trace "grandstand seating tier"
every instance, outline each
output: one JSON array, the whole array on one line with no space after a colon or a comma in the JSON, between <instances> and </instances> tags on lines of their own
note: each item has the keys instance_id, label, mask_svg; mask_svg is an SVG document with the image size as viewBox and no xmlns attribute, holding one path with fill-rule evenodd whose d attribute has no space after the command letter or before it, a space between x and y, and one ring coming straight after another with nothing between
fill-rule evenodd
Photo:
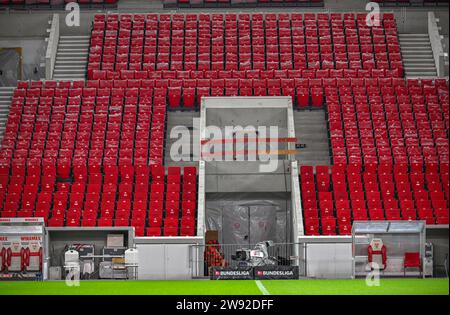
<instances>
[{"instance_id":1,"label":"grandstand seating tier","mask_svg":"<svg viewBox=\"0 0 450 315\"><path fill-rule=\"evenodd\" d=\"M366 14L344 13L274 13L230 14L95 14L90 42L87 81L20 81L13 95L0 152L0 217L43 217L49 226L135 226L137 236L158 236L195 235L197 180L195 168L163 167L167 109L191 109L199 107L203 96L291 96L296 109L323 108L327 114L332 166L301 166L300 173L303 215L306 235L350 234L353 220L426 220L428 224L448 224L449 177L449 112L448 81L443 79L404 79L402 58L393 14L383 14L381 26L368 28L365 21Z\"/></svg>"},{"instance_id":2,"label":"grandstand seating tier","mask_svg":"<svg viewBox=\"0 0 450 315\"><path fill-rule=\"evenodd\" d=\"M395 20L393 14L382 14L382 25L370 27L366 26L366 14L342 13L327 13L235 14L112 14L95 16L91 37L88 69L89 79L95 70L104 70L117 77L122 70L151 72L163 70L180 71L188 71L307 70L347 70L357 77L358 71L367 72L364 76L370 76L372 71L378 70L382 76L387 71L390 76L403 77L403 67Z\"/></svg>"},{"instance_id":3,"label":"grandstand seating tier","mask_svg":"<svg viewBox=\"0 0 450 315\"><path fill-rule=\"evenodd\" d=\"M382 78L377 81L349 80L338 87L328 88L326 100L333 163L332 167L325 166L301 166L300 177L305 233L312 235L350 234L352 220L424 220L429 224L449 224L449 114L448 81L441 79L415 79L403 80Z\"/></svg>"}]
</instances>

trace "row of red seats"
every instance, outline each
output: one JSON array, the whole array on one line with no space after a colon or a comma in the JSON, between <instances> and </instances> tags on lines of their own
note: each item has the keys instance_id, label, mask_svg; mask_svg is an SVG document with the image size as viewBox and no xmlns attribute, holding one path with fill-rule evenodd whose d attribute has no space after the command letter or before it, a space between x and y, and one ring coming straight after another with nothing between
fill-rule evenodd
<instances>
[{"instance_id":1,"label":"row of red seats","mask_svg":"<svg viewBox=\"0 0 450 315\"><path fill-rule=\"evenodd\" d=\"M291 21L293 26L308 25L314 25L318 23L321 25L325 25L327 21L334 25L344 22L346 26L353 26L366 20L367 13L312 13L256 13L209 13L193 14L189 13L185 14L158 14L154 13L144 14L112 13L106 14L97 14L94 18L94 28L101 29L105 22L118 27L120 22L126 23L126 26L131 28L133 26L132 22L138 23L134 27L139 28L147 23L151 25L155 22L167 23L168 22L176 22L185 21L185 22L226 21L241 22L250 21L257 23L264 20L268 24L274 21L282 22L287 21ZM380 18L383 22L387 22L389 26L395 26L395 17L393 13L381 13Z\"/></svg>"},{"instance_id":2,"label":"row of red seats","mask_svg":"<svg viewBox=\"0 0 450 315\"><path fill-rule=\"evenodd\" d=\"M449 147L448 143L449 125L449 107L448 84L445 80L407 80L408 86L404 84L390 87L368 86L342 86L338 88L325 88L331 146L334 164L349 164L360 163L368 164L377 163L381 164L388 163L430 163L434 164L443 163L449 163Z\"/></svg>"},{"instance_id":3,"label":"row of red seats","mask_svg":"<svg viewBox=\"0 0 450 315\"><path fill-rule=\"evenodd\" d=\"M227 72L229 71L181 72L149 72L148 78L139 79L134 71L122 71L120 77L116 78L108 78L105 72L100 71L94 72L96 79L85 81L74 81L72 87L77 89L85 87L90 88L135 88L196 87L198 82L210 81L215 79L230 80L239 80L239 84L246 82L260 80L266 82L273 79L282 82L298 82L298 86L321 87L325 89L329 87L334 88L347 87L356 88L366 87L370 89L372 87L400 89L405 87L409 89L416 86L435 85L437 89L446 91L447 85L447 79L407 79L387 76L371 77L351 77L349 72L342 71L324 72L322 70L312 73L307 70L299 71L247 71L243 72L237 71ZM19 89L35 88L67 88L72 86L63 81L47 81L43 82L37 81L33 81L29 84L25 81L19 81L18 86Z\"/></svg>"},{"instance_id":4,"label":"row of red seats","mask_svg":"<svg viewBox=\"0 0 450 315\"><path fill-rule=\"evenodd\" d=\"M313 166L301 166L300 173L303 219L304 218L305 235L335 235L336 231L342 235L351 234L351 223L355 220L424 220L429 224L449 224L449 211L448 207L449 195L449 165L445 164L429 166L423 172L423 166L418 164L409 166L405 164L398 165L365 165L331 166L315 166L315 173Z\"/></svg>"},{"instance_id":5,"label":"row of red seats","mask_svg":"<svg viewBox=\"0 0 450 315\"><path fill-rule=\"evenodd\" d=\"M57 164L59 177L67 178L66 170L72 166L88 164L94 168L105 164L122 165L147 164L162 164L166 117L166 91L160 95L157 89L121 88L101 88L79 87L63 88L64 82L60 82L58 87L54 88L45 86L41 88L32 86L37 84L31 83L29 89L15 89L0 152L0 159L2 164L26 165L27 161L42 160L49 164ZM19 86L29 85L20 81Z\"/></svg>"},{"instance_id":6,"label":"row of red seats","mask_svg":"<svg viewBox=\"0 0 450 315\"><path fill-rule=\"evenodd\" d=\"M112 71L129 70L242 70L257 69L261 70L294 69L385 69L403 71L395 21L389 16L383 19L383 27L367 27L364 15L344 15L344 19L331 18L330 23L328 14L309 15L305 13L305 21L302 14L256 14L198 15L199 23L196 15L137 15L124 14L120 15L99 15L95 17L91 38L88 71L99 69Z\"/></svg>"},{"instance_id":7,"label":"row of red seats","mask_svg":"<svg viewBox=\"0 0 450 315\"><path fill-rule=\"evenodd\" d=\"M194 8L203 7L243 7L266 6L323 6L323 0L164 0L163 3L164 7L170 8L179 6L180 7L196 7Z\"/></svg>"},{"instance_id":8,"label":"row of red seats","mask_svg":"<svg viewBox=\"0 0 450 315\"><path fill-rule=\"evenodd\" d=\"M21 170L13 169L9 171L1 168L0 181L0 217L43 217L48 226L135 226L137 236L158 236L195 235L197 180L195 167L185 167L181 175L181 167L169 167L166 175L166 169L161 166L129 168L125 169L109 165L100 172L90 173L84 176L76 176L73 182L61 181L56 176L56 169L44 169L41 177L38 168L27 169L27 175L20 174Z\"/></svg>"},{"instance_id":9,"label":"row of red seats","mask_svg":"<svg viewBox=\"0 0 450 315\"><path fill-rule=\"evenodd\" d=\"M65 3L69 3L73 2L77 3L81 5L101 5L105 4L110 5L114 4L119 0L0 0L0 5L24 5L28 6L35 5L44 5L59 6Z\"/></svg>"},{"instance_id":10,"label":"row of red seats","mask_svg":"<svg viewBox=\"0 0 450 315\"><path fill-rule=\"evenodd\" d=\"M140 80L151 79L177 79L181 80L190 79L229 79L233 78L238 79L266 79L287 78L294 79L298 78L309 79L334 79L345 78L349 79L366 78L394 78L401 77L401 73L396 70L374 69L370 70L364 69L318 69L288 70L247 70L243 71L237 70L195 70L187 71L167 70L155 71L151 70L147 71L129 70L112 71L108 70L92 70L88 71L88 79L93 80L110 80L125 79L129 80L134 79ZM402 77L398 79L403 81Z\"/></svg>"},{"instance_id":11,"label":"row of red seats","mask_svg":"<svg viewBox=\"0 0 450 315\"><path fill-rule=\"evenodd\" d=\"M328 91L327 87L338 87L355 82L355 84L364 83L364 79L332 78L317 79L297 78L263 78L259 73L241 72L219 73L215 72L213 78L209 78L209 73L203 73L196 79L179 78L173 79L153 79L89 80L87 84L88 88L83 91L77 89L79 95L94 97L125 94L135 96L144 93L148 94L158 95L158 101L154 99L154 105L164 103L166 96L169 108L177 108L181 106L185 108L192 108L201 103L201 97L208 96L292 96L293 104L301 108L309 106L320 107L324 104L324 95ZM393 79L380 76L379 80L384 84L392 85ZM378 86L378 78L366 78ZM93 78L104 77L105 73L101 74L94 72ZM279 76L289 76L287 72ZM381 70L372 70L373 74ZM127 77L123 72L121 77ZM230 77L225 79L216 77ZM237 78L242 76L246 78Z\"/></svg>"}]
</instances>

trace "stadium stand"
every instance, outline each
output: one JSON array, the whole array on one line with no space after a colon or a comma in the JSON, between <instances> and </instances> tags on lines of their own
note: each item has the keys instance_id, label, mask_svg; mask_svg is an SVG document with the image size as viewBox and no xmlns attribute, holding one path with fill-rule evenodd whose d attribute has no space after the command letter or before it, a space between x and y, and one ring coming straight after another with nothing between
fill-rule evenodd
<instances>
[{"instance_id":1,"label":"stadium stand","mask_svg":"<svg viewBox=\"0 0 450 315\"><path fill-rule=\"evenodd\" d=\"M337 98L336 103L327 97L330 134L334 164L331 168L327 166L316 166L315 170L310 166L301 166L300 175L305 232L311 235L350 234L352 220L426 220L427 224L448 224L449 216L449 163L448 132L449 128L448 83L444 80L408 80L402 85L403 80L393 80L400 84L389 87L388 80L380 79L384 83L378 87L384 88L383 99L378 95L369 96L369 103L364 94L355 101L356 107L352 102ZM367 84L367 89L377 86ZM351 89L350 83L346 88Z\"/></svg>"},{"instance_id":2,"label":"stadium stand","mask_svg":"<svg viewBox=\"0 0 450 315\"><path fill-rule=\"evenodd\" d=\"M89 78L93 78L93 70L105 70L109 72L107 79L117 78L121 70L148 71L197 71L298 70L347 70L350 77L364 76L369 77L374 69L382 71L377 75L403 77L403 68L397 34L397 29L393 14L384 14L382 26L369 28L365 25L366 14L345 13L319 14L310 13L270 14L160 14L122 14L96 15L91 36L88 71Z\"/></svg>"},{"instance_id":3,"label":"stadium stand","mask_svg":"<svg viewBox=\"0 0 450 315\"><path fill-rule=\"evenodd\" d=\"M100 87L121 86L132 86L144 88L153 95L159 95L161 100L167 98L169 108L174 109L178 108L191 109L199 106L202 97L207 96L292 96L294 106L301 108L322 108L324 104L324 97L332 93L331 87L337 88L337 84L354 81L364 82L368 80L372 82L378 82L376 75L390 80L389 71L372 69L372 71L361 70L356 72L349 69L342 70L280 70L214 71L146 71L122 70L118 73L105 70L92 70L91 80L88 81L89 86L96 88Z\"/></svg>"},{"instance_id":4,"label":"stadium stand","mask_svg":"<svg viewBox=\"0 0 450 315\"><path fill-rule=\"evenodd\" d=\"M68 81L19 82L13 98L0 153L0 206L2 217L44 217L49 226L94 226L133 225L137 235L194 235L196 201L196 168L185 167L183 177L179 167L169 167L166 174L162 164L166 109L165 98L160 99L156 89L154 96L146 90L128 81L105 81L97 87L95 81L76 81L72 83ZM149 178L151 183L151 190L149 195ZM147 211L148 199L151 211Z\"/></svg>"},{"instance_id":5,"label":"stadium stand","mask_svg":"<svg viewBox=\"0 0 450 315\"><path fill-rule=\"evenodd\" d=\"M448 80L405 79L394 14L383 13L382 26L369 28L365 24L366 14L342 13L240 14L103 14L95 15L90 44L87 81L19 82L14 94L0 153L0 206L2 217L43 216L50 226L94 226L133 225L138 236L195 235L196 187L196 169L185 167L182 181L180 168L170 166L166 173L162 164L167 109L192 109L199 106L203 96L291 96L296 109L325 108L327 116L333 166L301 166L300 174L305 232L309 235L350 234L352 220L399 220L424 219L429 224L448 224L449 170L448 137L449 127Z\"/></svg>"},{"instance_id":6,"label":"stadium stand","mask_svg":"<svg viewBox=\"0 0 450 315\"><path fill-rule=\"evenodd\" d=\"M351 223L355 220L424 220L429 224L448 224L449 217L448 202L448 188L449 164L442 164L434 168L429 168L424 171L420 168L410 171L407 165L387 165L374 166L353 165L316 166L315 170L310 166L302 166L300 172L304 221L306 235L351 235Z\"/></svg>"},{"instance_id":7,"label":"stadium stand","mask_svg":"<svg viewBox=\"0 0 450 315\"><path fill-rule=\"evenodd\" d=\"M448 154L448 132L449 128L448 99L448 88L446 80L390 79L377 79L357 80L338 80L339 87L327 87L326 98L332 151L334 164L373 164L393 163L398 164L416 163L421 164L430 164L449 163Z\"/></svg>"}]
</instances>

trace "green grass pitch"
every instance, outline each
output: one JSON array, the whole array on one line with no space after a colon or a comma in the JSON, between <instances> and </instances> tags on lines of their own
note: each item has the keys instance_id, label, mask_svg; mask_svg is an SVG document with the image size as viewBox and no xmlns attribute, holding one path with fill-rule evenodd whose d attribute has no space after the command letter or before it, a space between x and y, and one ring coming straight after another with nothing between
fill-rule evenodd
<instances>
[{"instance_id":1,"label":"green grass pitch","mask_svg":"<svg viewBox=\"0 0 450 315\"><path fill-rule=\"evenodd\" d=\"M267 280L261 281L263 288L255 281L250 280L218 281L201 280L183 281L81 281L78 287L66 285L64 281L33 282L0 282L0 295L33 295L37 294L46 295L181 295L258 295L263 294L264 288L270 295L334 295L338 294L351 295L449 295L449 284L448 279L381 279L380 286L366 286L364 279L348 280L309 280Z\"/></svg>"}]
</instances>

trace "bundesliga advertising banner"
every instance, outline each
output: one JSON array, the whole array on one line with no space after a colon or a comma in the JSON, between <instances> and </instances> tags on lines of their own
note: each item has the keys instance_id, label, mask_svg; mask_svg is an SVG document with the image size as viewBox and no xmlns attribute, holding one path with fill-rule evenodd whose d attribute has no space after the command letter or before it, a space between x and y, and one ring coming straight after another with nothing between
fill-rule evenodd
<instances>
[{"instance_id":1,"label":"bundesliga advertising banner","mask_svg":"<svg viewBox=\"0 0 450 315\"><path fill-rule=\"evenodd\" d=\"M297 266L265 266L261 267L213 267L211 270L210 276L212 280L242 280L251 279L260 280L297 279L299 278L299 270Z\"/></svg>"}]
</instances>

